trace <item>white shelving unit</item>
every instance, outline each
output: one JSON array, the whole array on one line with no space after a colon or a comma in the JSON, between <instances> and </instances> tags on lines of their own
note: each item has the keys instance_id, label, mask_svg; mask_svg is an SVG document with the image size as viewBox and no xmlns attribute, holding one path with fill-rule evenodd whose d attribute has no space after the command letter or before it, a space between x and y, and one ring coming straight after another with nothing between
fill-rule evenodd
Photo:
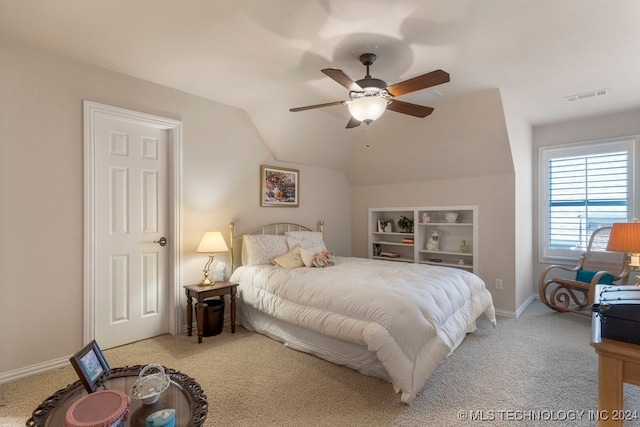
<instances>
[{"instance_id":1,"label":"white shelving unit","mask_svg":"<svg viewBox=\"0 0 640 427\"><path fill-rule=\"evenodd\" d=\"M395 261L427 264L445 266L463 269L477 273L477 253L478 237L477 206L438 206L434 207L408 207L370 208L368 225L369 235L369 258ZM414 219L413 232L402 232L398 227L398 221L403 216ZM435 230L438 234L438 250L427 249L427 243ZM379 228L379 222L392 224L392 231L384 231L384 227ZM453 221L446 218L448 214L457 214L457 218ZM466 248L461 248L463 240ZM393 257L384 255L393 253ZM425 215L429 221L424 222Z\"/></svg>"}]
</instances>

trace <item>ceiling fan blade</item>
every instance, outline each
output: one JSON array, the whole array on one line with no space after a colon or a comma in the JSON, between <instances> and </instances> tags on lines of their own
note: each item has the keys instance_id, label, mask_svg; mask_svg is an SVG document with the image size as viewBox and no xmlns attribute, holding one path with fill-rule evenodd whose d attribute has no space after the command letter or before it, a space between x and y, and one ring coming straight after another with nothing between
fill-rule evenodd
<instances>
[{"instance_id":1,"label":"ceiling fan blade","mask_svg":"<svg viewBox=\"0 0 640 427\"><path fill-rule=\"evenodd\" d=\"M350 91L358 91L360 92L364 90L351 78L340 69L327 68L321 70L323 73Z\"/></svg>"},{"instance_id":2,"label":"ceiling fan blade","mask_svg":"<svg viewBox=\"0 0 640 427\"><path fill-rule=\"evenodd\" d=\"M392 85L387 87L387 91L393 96L398 96L420 90L451 81L450 80L449 74L442 70L436 70L429 73L401 82Z\"/></svg>"},{"instance_id":3,"label":"ceiling fan blade","mask_svg":"<svg viewBox=\"0 0 640 427\"><path fill-rule=\"evenodd\" d=\"M405 102L393 99L389 102L387 106L387 110L395 111L396 112L406 114L417 117L423 118L431 114L434 110L434 108Z\"/></svg>"},{"instance_id":4,"label":"ceiling fan blade","mask_svg":"<svg viewBox=\"0 0 640 427\"><path fill-rule=\"evenodd\" d=\"M358 127L361 123L360 121L352 117L351 117L349 121L346 126L347 129Z\"/></svg>"},{"instance_id":5,"label":"ceiling fan blade","mask_svg":"<svg viewBox=\"0 0 640 427\"><path fill-rule=\"evenodd\" d=\"M301 107L292 108L288 111L293 112L297 112L302 111L319 108L338 105L342 105L345 104L345 101L334 101L336 102L332 102L321 104L313 105Z\"/></svg>"}]
</instances>

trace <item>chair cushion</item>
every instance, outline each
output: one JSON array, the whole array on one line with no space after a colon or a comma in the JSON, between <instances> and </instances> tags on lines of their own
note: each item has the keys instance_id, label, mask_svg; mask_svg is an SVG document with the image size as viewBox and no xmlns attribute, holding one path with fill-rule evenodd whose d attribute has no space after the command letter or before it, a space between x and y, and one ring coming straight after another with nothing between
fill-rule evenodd
<instances>
[{"instance_id":1,"label":"chair cushion","mask_svg":"<svg viewBox=\"0 0 640 427\"><path fill-rule=\"evenodd\" d=\"M597 272L595 271L583 270L581 269L576 271L576 280L581 282L590 283L593 278ZM613 284L614 278L608 274L604 274L600 279L598 283L603 284L609 285Z\"/></svg>"}]
</instances>

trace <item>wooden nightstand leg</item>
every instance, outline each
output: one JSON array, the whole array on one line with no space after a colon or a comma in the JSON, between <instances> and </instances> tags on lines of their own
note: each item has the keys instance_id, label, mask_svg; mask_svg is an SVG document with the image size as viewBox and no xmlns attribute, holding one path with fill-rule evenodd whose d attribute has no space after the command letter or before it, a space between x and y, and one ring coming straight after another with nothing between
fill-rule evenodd
<instances>
[{"instance_id":1,"label":"wooden nightstand leg","mask_svg":"<svg viewBox=\"0 0 640 427\"><path fill-rule=\"evenodd\" d=\"M236 311L236 289L234 286L231 291L230 298L230 308L231 314L230 312L231 322L231 333L235 333Z\"/></svg>"},{"instance_id":2,"label":"wooden nightstand leg","mask_svg":"<svg viewBox=\"0 0 640 427\"><path fill-rule=\"evenodd\" d=\"M187 328L188 336L192 336L192 330L193 314L192 297L187 293Z\"/></svg>"},{"instance_id":3,"label":"wooden nightstand leg","mask_svg":"<svg viewBox=\"0 0 640 427\"><path fill-rule=\"evenodd\" d=\"M197 325L198 339L198 343L202 343L203 333L204 317L203 298L199 296L198 298L197 313Z\"/></svg>"}]
</instances>

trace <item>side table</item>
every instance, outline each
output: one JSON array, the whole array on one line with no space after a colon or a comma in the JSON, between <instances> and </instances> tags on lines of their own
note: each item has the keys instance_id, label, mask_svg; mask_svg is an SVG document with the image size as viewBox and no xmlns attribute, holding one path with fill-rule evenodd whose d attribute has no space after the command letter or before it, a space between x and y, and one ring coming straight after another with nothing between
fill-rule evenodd
<instances>
[{"instance_id":1,"label":"side table","mask_svg":"<svg viewBox=\"0 0 640 427\"><path fill-rule=\"evenodd\" d=\"M193 298L197 299L197 314L196 318L198 337L198 343L202 343L204 319L204 314L203 303L206 298L210 298L216 296L224 297L225 294L230 294L230 306L231 332L235 334L236 308L236 295L238 284L227 281L219 281L209 285L202 285L196 284L188 285L184 285L185 291L187 298L187 328L188 336L192 336L193 310Z\"/></svg>"},{"instance_id":2,"label":"side table","mask_svg":"<svg viewBox=\"0 0 640 427\"><path fill-rule=\"evenodd\" d=\"M591 345L598 355L598 426L623 426L624 421L636 423L639 418L636 410L624 410L623 406L624 400L624 382L640 387L640 345L605 338L601 337L601 320L596 312L592 314ZM597 285L594 294L594 303L600 303L600 295L603 285Z\"/></svg>"},{"instance_id":3,"label":"side table","mask_svg":"<svg viewBox=\"0 0 640 427\"><path fill-rule=\"evenodd\" d=\"M145 427L145 420L147 416L156 411L171 408L176 409L176 426L201 427L204 423L208 410L207 397L200 386L194 378L173 369L164 367L166 373L171 379L170 387L160 395L159 401L147 406L137 399L131 399L129 408L130 416L124 423L124 427ZM25 424L29 427L56 427L63 426L66 413L69 407L80 398L88 394L79 380L56 392L48 398L33 411L32 416ZM107 389L119 390L129 394L141 371L145 366L137 365L128 367L115 368L111 370L109 378L105 385Z\"/></svg>"}]
</instances>

